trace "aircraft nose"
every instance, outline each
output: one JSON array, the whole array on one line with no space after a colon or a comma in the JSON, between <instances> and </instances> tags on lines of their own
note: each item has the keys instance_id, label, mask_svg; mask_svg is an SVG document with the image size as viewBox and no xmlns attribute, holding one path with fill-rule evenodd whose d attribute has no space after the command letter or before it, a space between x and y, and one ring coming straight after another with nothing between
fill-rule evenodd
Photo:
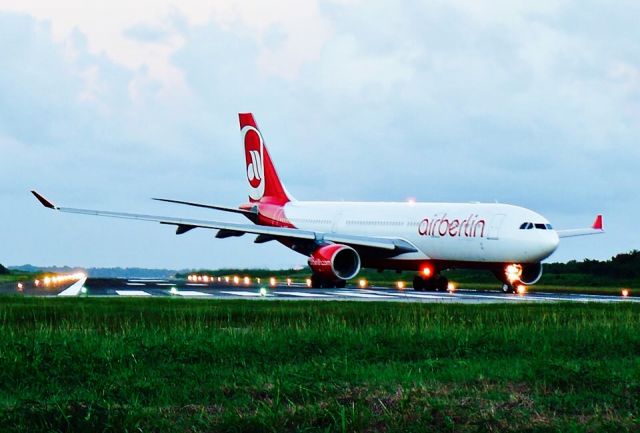
<instances>
[{"instance_id":1,"label":"aircraft nose","mask_svg":"<svg viewBox=\"0 0 640 433\"><path fill-rule=\"evenodd\" d=\"M543 235L529 242L530 259L536 261L540 261L545 259L554 253L559 244L559 238L557 234L554 230L550 230Z\"/></svg>"},{"instance_id":2,"label":"aircraft nose","mask_svg":"<svg viewBox=\"0 0 640 433\"><path fill-rule=\"evenodd\" d=\"M550 230L545 237L544 241L540 245L541 253L545 258L550 256L557 248L559 244L559 236L555 230Z\"/></svg>"},{"instance_id":3,"label":"aircraft nose","mask_svg":"<svg viewBox=\"0 0 640 433\"><path fill-rule=\"evenodd\" d=\"M555 230L551 230L550 233L551 234L550 238L550 244L549 246L552 254L555 250L556 250L559 245L560 239L558 234Z\"/></svg>"}]
</instances>

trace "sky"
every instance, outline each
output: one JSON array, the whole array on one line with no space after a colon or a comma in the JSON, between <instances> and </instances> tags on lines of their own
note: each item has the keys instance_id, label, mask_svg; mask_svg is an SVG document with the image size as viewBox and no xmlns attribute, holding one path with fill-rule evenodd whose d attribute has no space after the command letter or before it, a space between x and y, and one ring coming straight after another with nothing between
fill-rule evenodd
<instances>
[{"instance_id":1,"label":"sky","mask_svg":"<svg viewBox=\"0 0 640 433\"><path fill-rule=\"evenodd\" d=\"M56 213L43 209L28 192L35 188L60 205L243 222L242 217L151 201L149 197L164 197L235 206L246 201L245 166L236 113L254 112L282 180L295 198L307 200L462 201L496 201L524 206L540 212L558 228L585 227L601 212L605 217L605 236L565 239L550 260L603 259L640 247L636 216L640 213L640 27L636 26L640 8L638 1L493 1L437 0L390 2L378 0L275 0L269 1L125 0L0 0L0 264L189 268L258 267L280 268L305 264L305 258L275 243L254 245L250 236L217 241L212 231L196 230L177 237L172 226Z\"/></svg>"}]
</instances>

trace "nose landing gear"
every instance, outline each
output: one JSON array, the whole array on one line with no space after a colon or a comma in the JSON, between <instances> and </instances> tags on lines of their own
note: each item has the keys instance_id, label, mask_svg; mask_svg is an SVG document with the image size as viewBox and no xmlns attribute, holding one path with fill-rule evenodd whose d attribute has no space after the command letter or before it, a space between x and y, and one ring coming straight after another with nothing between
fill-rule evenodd
<instances>
[{"instance_id":1,"label":"nose landing gear","mask_svg":"<svg viewBox=\"0 0 640 433\"><path fill-rule=\"evenodd\" d=\"M503 283L502 288L502 292L506 294L515 293L516 291L516 289L512 283Z\"/></svg>"}]
</instances>

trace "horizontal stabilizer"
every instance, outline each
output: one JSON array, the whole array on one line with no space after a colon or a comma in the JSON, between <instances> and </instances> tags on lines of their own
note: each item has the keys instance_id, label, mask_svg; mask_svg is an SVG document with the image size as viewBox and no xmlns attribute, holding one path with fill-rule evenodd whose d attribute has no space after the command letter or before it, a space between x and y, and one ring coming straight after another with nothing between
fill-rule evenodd
<instances>
[{"instance_id":1,"label":"horizontal stabilizer","mask_svg":"<svg viewBox=\"0 0 640 433\"><path fill-rule=\"evenodd\" d=\"M257 209L251 210L240 209L236 208L216 205L212 205L199 203L176 200L171 199L157 198L152 198L153 200L171 203L203 208L218 210L226 212L243 214L247 216L251 219L257 217Z\"/></svg>"}]
</instances>

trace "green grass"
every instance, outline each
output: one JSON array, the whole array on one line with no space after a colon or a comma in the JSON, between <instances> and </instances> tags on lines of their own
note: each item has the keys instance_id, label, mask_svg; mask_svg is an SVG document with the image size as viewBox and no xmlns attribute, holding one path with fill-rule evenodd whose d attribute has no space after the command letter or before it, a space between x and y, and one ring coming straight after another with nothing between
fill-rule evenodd
<instances>
[{"instance_id":1,"label":"green grass","mask_svg":"<svg viewBox=\"0 0 640 433\"><path fill-rule=\"evenodd\" d=\"M233 431L237 432L330 431L636 431L640 418L640 304L456 305L392 303L240 301L215 301L168 299L56 299L0 297L0 431L185 432Z\"/></svg>"},{"instance_id":2,"label":"green grass","mask_svg":"<svg viewBox=\"0 0 640 433\"><path fill-rule=\"evenodd\" d=\"M8 274L0 274L0 283L9 283L13 282L26 281L35 278L35 274L30 273L18 272L14 271Z\"/></svg>"}]
</instances>

